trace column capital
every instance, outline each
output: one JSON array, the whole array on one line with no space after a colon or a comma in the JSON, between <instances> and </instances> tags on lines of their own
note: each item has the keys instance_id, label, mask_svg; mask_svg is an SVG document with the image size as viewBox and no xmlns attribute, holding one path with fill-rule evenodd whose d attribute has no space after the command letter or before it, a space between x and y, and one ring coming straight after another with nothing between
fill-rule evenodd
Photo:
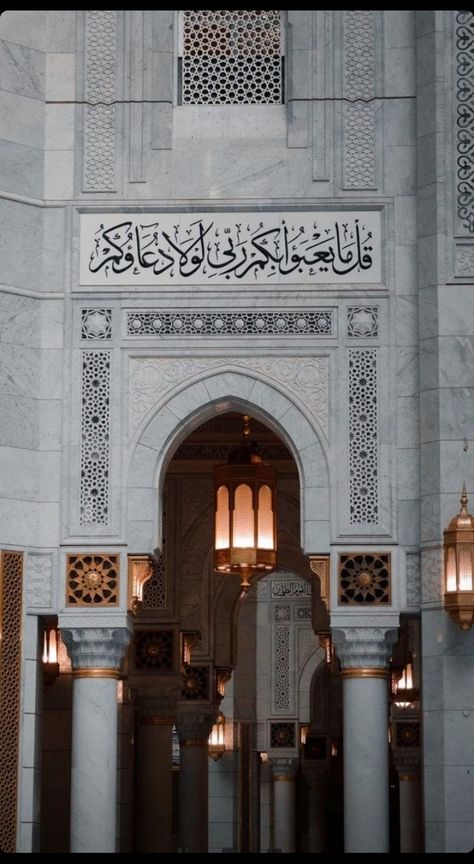
<instances>
[{"instance_id":1,"label":"column capital","mask_svg":"<svg viewBox=\"0 0 474 864\"><path fill-rule=\"evenodd\" d=\"M401 781L416 780L420 780L421 756L420 751L408 753L398 750L393 750L394 763Z\"/></svg>"},{"instance_id":2,"label":"column capital","mask_svg":"<svg viewBox=\"0 0 474 864\"><path fill-rule=\"evenodd\" d=\"M328 765L327 761L322 764L316 764L313 761L303 760L301 765L303 774L305 777L309 786L312 787L328 779Z\"/></svg>"},{"instance_id":3,"label":"column capital","mask_svg":"<svg viewBox=\"0 0 474 864\"><path fill-rule=\"evenodd\" d=\"M392 647L398 637L398 628L382 626L378 627L348 627L332 629L333 642L344 673L349 677L352 669L355 677L377 677L377 675L384 675L388 669L388 664L392 651Z\"/></svg>"},{"instance_id":4,"label":"column capital","mask_svg":"<svg viewBox=\"0 0 474 864\"><path fill-rule=\"evenodd\" d=\"M181 695L181 686L178 684L169 684L161 686L140 686L137 690L138 699L137 699L139 719L141 723L171 724L175 721L177 705Z\"/></svg>"},{"instance_id":5,"label":"column capital","mask_svg":"<svg viewBox=\"0 0 474 864\"><path fill-rule=\"evenodd\" d=\"M73 672L82 673L91 676L95 673L100 677L100 671L116 671L115 677L118 677L118 670L131 636L130 630L126 627L91 627L85 628L65 627L60 630L62 640L65 644L73 667ZM110 677L114 677L111 673Z\"/></svg>"},{"instance_id":6,"label":"column capital","mask_svg":"<svg viewBox=\"0 0 474 864\"><path fill-rule=\"evenodd\" d=\"M285 780L287 781L294 780L299 762L298 758L292 757L271 757L271 763L272 775L274 780Z\"/></svg>"},{"instance_id":7,"label":"column capital","mask_svg":"<svg viewBox=\"0 0 474 864\"><path fill-rule=\"evenodd\" d=\"M206 706L200 711L197 710L197 706L193 706L195 710L192 712L182 710L183 706L178 706L176 723L179 740L181 746L188 744L207 743L212 727L216 719L218 712L218 706Z\"/></svg>"}]
</instances>

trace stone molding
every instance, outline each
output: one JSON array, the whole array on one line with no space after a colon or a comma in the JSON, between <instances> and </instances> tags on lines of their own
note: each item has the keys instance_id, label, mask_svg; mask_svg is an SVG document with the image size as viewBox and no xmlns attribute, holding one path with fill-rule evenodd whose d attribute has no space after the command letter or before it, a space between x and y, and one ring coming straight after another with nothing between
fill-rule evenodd
<instances>
[{"instance_id":1,"label":"stone molding","mask_svg":"<svg viewBox=\"0 0 474 864\"><path fill-rule=\"evenodd\" d=\"M342 669L388 669L388 662L392 652L392 647L398 637L398 628L376 627L337 628L332 630L332 636L337 655L341 663Z\"/></svg>"},{"instance_id":2,"label":"stone molding","mask_svg":"<svg viewBox=\"0 0 474 864\"><path fill-rule=\"evenodd\" d=\"M119 667L129 642L131 634L127 628L67 628L61 628L61 637L66 647L74 669L101 668L109 669Z\"/></svg>"}]
</instances>

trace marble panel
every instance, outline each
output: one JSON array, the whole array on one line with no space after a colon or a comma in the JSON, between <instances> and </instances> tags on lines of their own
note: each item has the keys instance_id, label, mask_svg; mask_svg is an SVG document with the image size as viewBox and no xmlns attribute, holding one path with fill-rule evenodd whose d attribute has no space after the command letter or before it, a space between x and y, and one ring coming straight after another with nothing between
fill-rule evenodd
<instances>
[{"instance_id":1,"label":"marble panel","mask_svg":"<svg viewBox=\"0 0 474 864\"><path fill-rule=\"evenodd\" d=\"M0 393L13 396L32 397L38 392L38 371L40 367L40 353L38 349L10 344L6 346L0 346Z\"/></svg>"},{"instance_id":2,"label":"marble panel","mask_svg":"<svg viewBox=\"0 0 474 864\"><path fill-rule=\"evenodd\" d=\"M205 378L203 382L211 400L219 400L223 398L236 397L244 400L248 399L255 382L254 376L238 374L230 372L220 372L218 375Z\"/></svg>"},{"instance_id":3,"label":"marble panel","mask_svg":"<svg viewBox=\"0 0 474 864\"><path fill-rule=\"evenodd\" d=\"M453 386L457 388L461 387L474 388L474 336L453 336L442 336L439 341L439 387L448 387ZM472 399L470 392L467 400Z\"/></svg>"},{"instance_id":4,"label":"marble panel","mask_svg":"<svg viewBox=\"0 0 474 864\"><path fill-rule=\"evenodd\" d=\"M160 408L150 421L141 436L140 443L158 452L162 451L165 444L173 435L178 430L179 424L178 418L172 413L166 405Z\"/></svg>"},{"instance_id":5,"label":"marble panel","mask_svg":"<svg viewBox=\"0 0 474 864\"><path fill-rule=\"evenodd\" d=\"M35 451L15 448L6 446L0 446L0 497L6 499L15 499L36 500L38 491L38 478L37 474L38 462L38 455Z\"/></svg>"},{"instance_id":6,"label":"marble panel","mask_svg":"<svg viewBox=\"0 0 474 864\"><path fill-rule=\"evenodd\" d=\"M418 347L406 346L397 348L397 392L399 397L404 397L413 399L417 398L418 390L419 362L419 351ZM418 411L416 408L414 416L418 417Z\"/></svg>"},{"instance_id":7,"label":"marble panel","mask_svg":"<svg viewBox=\"0 0 474 864\"><path fill-rule=\"evenodd\" d=\"M66 208L56 207L45 209L43 220L43 246L42 281L38 287L45 291L50 292L54 291L61 292L65 291L65 263L66 255L65 236L66 218L67 212ZM61 324L61 335L63 331L63 324ZM50 347L60 347L52 345Z\"/></svg>"},{"instance_id":8,"label":"marble panel","mask_svg":"<svg viewBox=\"0 0 474 864\"><path fill-rule=\"evenodd\" d=\"M417 136L430 133L433 134L436 129L436 90L433 86L432 82L422 87L417 87L416 124L416 130Z\"/></svg>"},{"instance_id":9,"label":"marble panel","mask_svg":"<svg viewBox=\"0 0 474 864\"><path fill-rule=\"evenodd\" d=\"M42 150L44 143L44 105L37 100L0 90L0 138L15 143L36 148Z\"/></svg>"},{"instance_id":10,"label":"marble panel","mask_svg":"<svg viewBox=\"0 0 474 864\"><path fill-rule=\"evenodd\" d=\"M47 104L45 108L45 150L73 150L75 143L75 131L74 127L75 113L75 106L68 104Z\"/></svg>"},{"instance_id":11,"label":"marble panel","mask_svg":"<svg viewBox=\"0 0 474 864\"><path fill-rule=\"evenodd\" d=\"M0 39L0 78L2 89L14 93L34 99L44 99L45 58L43 52L12 42Z\"/></svg>"},{"instance_id":12,"label":"marble panel","mask_svg":"<svg viewBox=\"0 0 474 864\"><path fill-rule=\"evenodd\" d=\"M436 147L436 137L432 134L420 134L418 138L417 155L417 174L418 194L420 195L422 188L432 185L436 177L435 169L437 152ZM425 227L420 224L419 236L431 236L428 232L428 225Z\"/></svg>"},{"instance_id":13,"label":"marble panel","mask_svg":"<svg viewBox=\"0 0 474 864\"><path fill-rule=\"evenodd\" d=\"M424 705L423 718L423 759L425 768L440 768L444 761L445 757L444 749L446 740L445 737L445 713L442 709L436 710L427 710ZM442 691L442 676L437 684ZM435 658L429 658L433 661Z\"/></svg>"},{"instance_id":14,"label":"marble panel","mask_svg":"<svg viewBox=\"0 0 474 864\"><path fill-rule=\"evenodd\" d=\"M384 102L383 128L384 134L384 148L388 145L412 145L414 140L416 117L415 105L412 100L394 99ZM414 154L407 152L407 158L413 159ZM387 172L391 168L387 166Z\"/></svg>"},{"instance_id":15,"label":"marble panel","mask_svg":"<svg viewBox=\"0 0 474 864\"><path fill-rule=\"evenodd\" d=\"M400 346L412 346L417 345L418 339L418 302L416 296L397 296L396 307L397 331L397 344Z\"/></svg>"},{"instance_id":16,"label":"marble panel","mask_svg":"<svg viewBox=\"0 0 474 864\"><path fill-rule=\"evenodd\" d=\"M75 97L75 55L72 53L58 53L48 53L46 61L46 100L54 102L70 101L74 103Z\"/></svg>"},{"instance_id":17,"label":"marble panel","mask_svg":"<svg viewBox=\"0 0 474 864\"><path fill-rule=\"evenodd\" d=\"M438 541L441 535L444 527L441 522L439 495L424 495L421 500L421 542L427 542ZM436 597L431 597L425 599L439 599Z\"/></svg>"},{"instance_id":18,"label":"marble panel","mask_svg":"<svg viewBox=\"0 0 474 864\"><path fill-rule=\"evenodd\" d=\"M427 179L427 183L419 189L417 199L418 223L418 229L420 236L424 237L432 235L436 233L439 216L439 205L438 207L439 193L442 191L438 184L431 182Z\"/></svg>"},{"instance_id":19,"label":"marble panel","mask_svg":"<svg viewBox=\"0 0 474 864\"><path fill-rule=\"evenodd\" d=\"M38 447L41 450L54 450L58 448L62 439L61 433L62 403L60 400L52 400L42 399L37 402L38 408L38 430L39 434Z\"/></svg>"},{"instance_id":20,"label":"marble panel","mask_svg":"<svg viewBox=\"0 0 474 864\"><path fill-rule=\"evenodd\" d=\"M417 292L417 251L415 246L402 245L395 247L395 290L397 295L412 294Z\"/></svg>"},{"instance_id":21,"label":"marble panel","mask_svg":"<svg viewBox=\"0 0 474 864\"><path fill-rule=\"evenodd\" d=\"M420 393L420 440L422 444L439 440L441 427L440 414L440 392L437 390L429 390Z\"/></svg>"},{"instance_id":22,"label":"marble panel","mask_svg":"<svg viewBox=\"0 0 474 864\"><path fill-rule=\"evenodd\" d=\"M472 690L464 693L464 709L455 711L448 710L444 711L445 733L445 740L444 757L446 765L457 766L470 766L474 769L474 712L473 707ZM463 666L467 665L464 661Z\"/></svg>"},{"instance_id":23,"label":"marble panel","mask_svg":"<svg viewBox=\"0 0 474 864\"><path fill-rule=\"evenodd\" d=\"M159 51L161 52L153 51L152 56L153 98L159 101L164 101L172 99L173 92L174 56L172 52Z\"/></svg>"},{"instance_id":24,"label":"marble panel","mask_svg":"<svg viewBox=\"0 0 474 864\"><path fill-rule=\"evenodd\" d=\"M445 816L447 821L471 822L471 833L472 831L472 805L474 793L474 765L465 764L457 766L446 765L444 774L445 780Z\"/></svg>"},{"instance_id":25,"label":"marble panel","mask_svg":"<svg viewBox=\"0 0 474 864\"><path fill-rule=\"evenodd\" d=\"M128 532L127 537L128 545L128 549L131 554L144 554L152 552L156 546L157 538L157 530L154 521L146 521L130 521L128 524Z\"/></svg>"},{"instance_id":26,"label":"marble panel","mask_svg":"<svg viewBox=\"0 0 474 864\"><path fill-rule=\"evenodd\" d=\"M454 814L452 815L456 817L451 820L447 819L445 825L445 850L439 845L431 851L435 852L444 851L447 853L471 853L474 846L474 835L472 817L463 822ZM466 792L472 796L472 788L466 788Z\"/></svg>"},{"instance_id":27,"label":"marble panel","mask_svg":"<svg viewBox=\"0 0 474 864\"><path fill-rule=\"evenodd\" d=\"M297 461L302 465L304 474L304 484L310 486L319 486L323 485L327 482L328 472L327 464L321 446L316 444L312 444L308 447L302 448L296 452Z\"/></svg>"},{"instance_id":28,"label":"marble panel","mask_svg":"<svg viewBox=\"0 0 474 864\"><path fill-rule=\"evenodd\" d=\"M320 518L325 521L329 515L329 489L326 485L318 487L306 487L304 492L305 498L305 514L309 519Z\"/></svg>"},{"instance_id":29,"label":"marble panel","mask_svg":"<svg viewBox=\"0 0 474 864\"><path fill-rule=\"evenodd\" d=\"M384 96L392 97L411 97L415 96L416 83L415 74L415 55L414 46L404 47L389 47L387 46L384 51Z\"/></svg>"},{"instance_id":30,"label":"marble panel","mask_svg":"<svg viewBox=\"0 0 474 864\"><path fill-rule=\"evenodd\" d=\"M38 453L36 472L37 472L38 492L38 502L60 502L60 484L61 454L58 449L57 451L42 451Z\"/></svg>"},{"instance_id":31,"label":"marble panel","mask_svg":"<svg viewBox=\"0 0 474 864\"><path fill-rule=\"evenodd\" d=\"M46 28L46 42L48 51L53 51L59 53L74 53L76 48L76 10L56 10L47 13Z\"/></svg>"},{"instance_id":32,"label":"marble panel","mask_svg":"<svg viewBox=\"0 0 474 864\"><path fill-rule=\"evenodd\" d=\"M397 476L398 496L399 500L409 500L418 499L420 494L420 479L418 467L418 449L414 448L399 449L397 456Z\"/></svg>"},{"instance_id":33,"label":"marble panel","mask_svg":"<svg viewBox=\"0 0 474 864\"><path fill-rule=\"evenodd\" d=\"M32 715L41 714L40 707L41 700L40 696L42 684L42 668L38 671L38 660L26 659L23 668L23 710L25 714ZM40 677L38 681L38 673ZM37 685L38 682L40 686Z\"/></svg>"},{"instance_id":34,"label":"marble panel","mask_svg":"<svg viewBox=\"0 0 474 864\"><path fill-rule=\"evenodd\" d=\"M384 10L384 44L390 48L414 47L415 43L415 14L413 10L409 9L400 9L398 10Z\"/></svg>"},{"instance_id":35,"label":"marble panel","mask_svg":"<svg viewBox=\"0 0 474 864\"><path fill-rule=\"evenodd\" d=\"M444 821L433 821L430 819L425 822L425 853L437 853L445 851L445 832L446 826Z\"/></svg>"},{"instance_id":36,"label":"marble panel","mask_svg":"<svg viewBox=\"0 0 474 864\"><path fill-rule=\"evenodd\" d=\"M39 795L35 794L40 778L40 770L32 767L22 767L20 770L21 795L20 800L21 804L20 815L21 822L39 822Z\"/></svg>"},{"instance_id":37,"label":"marble panel","mask_svg":"<svg viewBox=\"0 0 474 864\"><path fill-rule=\"evenodd\" d=\"M2 226L2 265L1 282L6 285L11 285L32 290L38 289L39 277L42 265L42 225L43 213L41 208L33 207L12 200L2 199L0 203L0 219ZM27 254L25 254L25 237L28 238ZM3 110L0 104L0 117Z\"/></svg>"},{"instance_id":38,"label":"marble panel","mask_svg":"<svg viewBox=\"0 0 474 864\"><path fill-rule=\"evenodd\" d=\"M441 489L440 474L440 443L436 441L431 443L426 443L422 446L420 454L420 491L422 496L439 493Z\"/></svg>"},{"instance_id":39,"label":"marble panel","mask_svg":"<svg viewBox=\"0 0 474 864\"><path fill-rule=\"evenodd\" d=\"M153 51L162 51L169 52L174 50L174 11L159 10L159 12L153 12L152 43L152 47Z\"/></svg>"},{"instance_id":40,"label":"marble panel","mask_svg":"<svg viewBox=\"0 0 474 864\"><path fill-rule=\"evenodd\" d=\"M327 554L330 550L330 521L305 519L302 526L302 546L304 554Z\"/></svg>"},{"instance_id":41,"label":"marble panel","mask_svg":"<svg viewBox=\"0 0 474 864\"><path fill-rule=\"evenodd\" d=\"M441 765L434 766L424 766L424 801L426 814L429 814L430 821L442 822L444 818L444 796L443 792L444 782L444 771Z\"/></svg>"},{"instance_id":42,"label":"marble panel","mask_svg":"<svg viewBox=\"0 0 474 864\"><path fill-rule=\"evenodd\" d=\"M74 150L59 150L46 151L44 168L45 176L44 195L45 199L56 199L63 200L72 198L74 194Z\"/></svg>"},{"instance_id":43,"label":"marble panel","mask_svg":"<svg viewBox=\"0 0 474 864\"><path fill-rule=\"evenodd\" d=\"M309 447L314 441L315 435L314 431L308 422L297 408L293 406L286 411L280 418L280 422L289 436L297 450L301 451Z\"/></svg>"},{"instance_id":44,"label":"marble panel","mask_svg":"<svg viewBox=\"0 0 474 864\"><path fill-rule=\"evenodd\" d=\"M58 400L62 398L63 374L64 354L61 348L55 349L49 348L41 351L41 368L40 372L41 382L41 398L52 400Z\"/></svg>"},{"instance_id":45,"label":"marble panel","mask_svg":"<svg viewBox=\"0 0 474 864\"><path fill-rule=\"evenodd\" d=\"M439 424L440 436L443 439L457 439L462 441L472 428L472 418L474 415L474 387L459 386L450 388L446 387L440 391L440 426Z\"/></svg>"},{"instance_id":46,"label":"marble panel","mask_svg":"<svg viewBox=\"0 0 474 864\"><path fill-rule=\"evenodd\" d=\"M438 337L438 293L436 285L420 285L419 296L419 331L421 335L421 341L425 338ZM426 242L422 239L421 243Z\"/></svg>"},{"instance_id":47,"label":"marble panel","mask_svg":"<svg viewBox=\"0 0 474 864\"><path fill-rule=\"evenodd\" d=\"M0 393L0 441L3 445L27 449L34 449L37 445L38 437L36 400L29 398Z\"/></svg>"},{"instance_id":48,"label":"marble panel","mask_svg":"<svg viewBox=\"0 0 474 864\"><path fill-rule=\"evenodd\" d=\"M33 768L40 763L38 761L40 747L39 734L38 735L39 718L37 714L32 714L24 712L22 719L22 740L21 755L23 768Z\"/></svg>"},{"instance_id":49,"label":"marble panel","mask_svg":"<svg viewBox=\"0 0 474 864\"><path fill-rule=\"evenodd\" d=\"M41 502L38 508L38 521L39 545L54 547L58 545L60 541L60 507L59 503L53 502Z\"/></svg>"},{"instance_id":50,"label":"marble panel","mask_svg":"<svg viewBox=\"0 0 474 864\"><path fill-rule=\"evenodd\" d=\"M437 257L439 243L444 244L445 240L444 236L433 235L425 237L420 236L418 242L418 269L419 285L421 289L427 286L435 286L438 280ZM426 318L420 313L420 332L425 332Z\"/></svg>"},{"instance_id":51,"label":"marble panel","mask_svg":"<svg viewBox=\"0 0 474 864\"><path fill-rule=\"evenodd\" d=\"M423 702L423 709L426 714L424 722L429 718L430 724L429 728L438 729L440 723L442 724L444 697L442 652L444 651L444 638L442 634L442 629L438 624L431 628L434 640L429 642L427 637L424 642L422 678ZM439 746L439 733L436 737L435 744L431 743L432 739L424 733L427 747L430 748L430 765L438 760L440 751L436 752L435 745ZM423 626L426 613L423 611Z\"/></svg>"},{"instance_id":52,"label":"marble panel","mask_svg":"<svg viewBox=\"0 0 474 864\"><path fill-rule=\"evenodd\" d=\"M146 513L152 513L155 505L158 492L153 488L130 488L128 495L128 518L132 521L140 521L141 517Z\"/></svg>"},{"instance_id":53,"label":"marble panel","mask_svg":"<svg viewBox=\"0 0 474 864\"><path fill-rule=\"evenodd\" d=\"M423 87L430 84L434 87L435 77L435 59L437 55L436 48L435 34L432 30L422 35L417 33L416 49L417 55L417 87Z\"/></svg>"},{"instance_id":54,"label":"marble panel","mask_svg":"<svg viewBox=\"0 0 474 864\"><path fill-rule=\"evenodd\" d=\"M43 187L43 166L44 154L42 150L0 139L0 187L3 192L38 198L42 197Z\"/></svg>"},{"instance_id":55,"label":"marble panel","mask_svg":"<svg viewBox=\"0 0 474 864\"><path fill-rule=\"evenodd\" d=\"M465 481L469 499L469 505L468 509L472 512L474 505L474 461L471 454L474 450L474 440L465 439L463 442L457 441L443 441L439 442L440 461L440 488L447 491L454 492L457 480L457 478L461 478Z\"/></svg>"},{"instance_id":56,"label":"marble panel","mask_svg":"<svg viewBox=\"0 0 474 864\"><path fill-rule=\"evenodd\" d=\"M436 10L417 10L415 15L416 33L416 37L417 39L428 34L433 33L436 29Z\"/></svg>"},{"instance_id":57,"label":"marble panel","mask_svg":"<svg viewBox=\"0 0 474 864\"><path fill-rule=\"evenodd\" d=\"M384 190L386 195L400 195L404 196L414 194L415 190L416 176L416 151L414 146L404 145L384 145Z\"/></svg>"},{"instance_id":58,"label":"marble panel","mask_svg":"<svg viewBox=\"0 0 474 864\"><path fill-rule=\"evenodd\" d=\"M420 435L420 424L418 412L418 400L416 396L407 396L402 398L397 398L397 420L398 424L397 435L397 442L399 447L418 447Z\"/></svg>"},{"instance_id":59,"label":"marble panel","mask_svg":"<svg viewBox=\"0 0 474 864\"><path fill-rule=\"evenodd\" d=\"M405 500L399 502L397 510L398 514L398 537L400 545L409 546L415 546L419 544L420 540L420 505L418 500Z\"/></svg>"},{"instance_id":60,"label":"marble panel","mask_svg":"<svg viewBox=\"0 0 474 864\"><path fill-rule=\"evenodd\" d=\"M417 235L416 212L416 199L410 195L397 195L394 202L395 206L395 241L398 246L413 245L416 241Z\"/></svg>"},{"instance_id":61,"label":"marble panel","mask_svg":"<svg viewBox=\"0 0 474 864\"><path fill-rule=\"evenodd\" d=\"M2 13L0 20L0 38L5 40L33 48L40 51L46 51L46 46L45 38L46 30L45 12L36 10L10 10Z\"/></svg>"},{"instance_id":62,"label":"marble panel","mask_svg":"<svg viewBox=\"0 0 474 864\"><path fill-rule=\"evenodd\" d=\"M472 289L472 285L462 284L464 285L455 285L443 286L439 291L438 297L439 307L439 331L440 335L451 335L455 336L472 335L474 316L474 293Z\"/></svg>"},{"instance_id":63,"label":"marble panel","mask_svg":"<svg viewBox=\"0 0 474 864\"><path fill-rule=\"evenodd\" d=\"M196 381L193 385L188 387L180 393L176 394L172 399L169 407L173 414L179 419L183 419L202 409L209 402L209 393L203 381Z\"/></svg>"}]
</instances>

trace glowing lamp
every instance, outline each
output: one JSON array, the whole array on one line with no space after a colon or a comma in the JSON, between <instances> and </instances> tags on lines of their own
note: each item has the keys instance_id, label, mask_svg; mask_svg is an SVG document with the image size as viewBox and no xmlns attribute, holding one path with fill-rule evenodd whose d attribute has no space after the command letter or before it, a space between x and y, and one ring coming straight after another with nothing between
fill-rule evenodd
<instances>
[{"instance_id":1,"label":"glowing lamp","mask_svg":"<svg viewBox=\"0 0 474 864\"><path fill-rule=\"evenodd\" d=\"M216 761L221 758L225 751L225 715L220 711L217 716L216 721L213 726L208 741L208 749L209 757Z\"/></svg>"},{"instance_id":2,"label":"glowing lamp","mask_svg":"<svg viewBox=\"0 0 474 864\"><path fill-rule=\"evenodd\" d=\"M462 509L450 522L444 533L445 607L452 619L464 630L470 629L474 618L474 586L473 582L474 564L474 517L468 513L467 508L468 500L464 483L460 501Z\"/></svg>"}]
</instances>

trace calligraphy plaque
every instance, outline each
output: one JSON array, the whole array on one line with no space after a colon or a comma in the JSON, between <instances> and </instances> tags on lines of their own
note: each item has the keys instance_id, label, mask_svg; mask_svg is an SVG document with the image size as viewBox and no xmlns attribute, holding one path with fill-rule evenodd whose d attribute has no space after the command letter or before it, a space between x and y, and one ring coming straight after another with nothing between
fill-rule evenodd
<instances>
[{"instance_id":1,"label":"calligraphy plaque","mask_svg":"<svg viewBox=\"0 0 474 864\"><path fill-rule=\"evenodd\" d=\"M250 285L308 284L315 285L362 283L381 283L381 216L379 211L341 212L265 212L202 213L81 214L81 242L80 285L207 285L245 284Z\"/></svg>"}]
</instances>

